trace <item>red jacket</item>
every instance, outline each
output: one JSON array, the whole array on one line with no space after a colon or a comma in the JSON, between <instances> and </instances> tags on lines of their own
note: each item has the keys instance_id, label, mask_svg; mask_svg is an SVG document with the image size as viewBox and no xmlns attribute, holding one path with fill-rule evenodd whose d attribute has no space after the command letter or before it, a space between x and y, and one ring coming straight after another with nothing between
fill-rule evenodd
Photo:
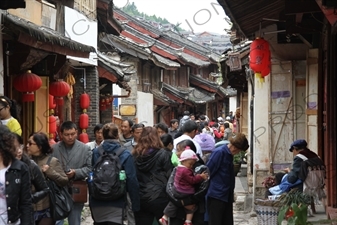
<instances>
[{"instance_id":1,"label":"red jacket","mask_svg":"<svg viewBox=\"0 0 337 225\"><path fill-rule=\"evenodd\" d=\"M174 188L175 186L177 192L184 194L194 194L195 192L194 186L197 184L202 182L203 180L203 178L198 174L199 175L194 175L193 170L186 167L182 165L178 165L176 171L176 173L174 179Z\"/></svg>"}]
</instances>

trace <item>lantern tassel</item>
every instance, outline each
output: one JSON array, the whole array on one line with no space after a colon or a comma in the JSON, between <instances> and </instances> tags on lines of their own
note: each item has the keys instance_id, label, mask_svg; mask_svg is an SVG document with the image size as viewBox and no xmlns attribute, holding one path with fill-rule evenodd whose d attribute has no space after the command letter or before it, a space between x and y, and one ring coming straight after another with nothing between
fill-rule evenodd
<instances>
[{"instance_id":1,"label":"lantern tassel","mask_svg":"<svg viewBox=\"0 0 337 225\"><path fill-rule=\"evenodd\" d=\"M257 79L257 85L258 83L259 87L262 87L264 82L265 81L263 75L262 77L261 73L256 72L255 75L256 81Z\"/></svg>"}]
</instances>

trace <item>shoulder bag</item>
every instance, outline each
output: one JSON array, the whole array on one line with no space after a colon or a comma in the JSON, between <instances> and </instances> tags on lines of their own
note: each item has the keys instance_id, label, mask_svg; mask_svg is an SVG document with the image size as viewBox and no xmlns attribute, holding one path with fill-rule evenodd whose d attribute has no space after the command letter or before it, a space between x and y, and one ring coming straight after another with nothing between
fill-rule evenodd
<instances>
[{"instance_id":1,"label":"shoulder bag","mask_svg":"<svg viewBox=\"0 0 337 225\"><path fill-rule=\"evenodd\" d=\"M73 201L67 189L67 187L60 187L53 181L46 177L46 181L48 186L50 190L49 198L50 200L50 208L52 217L54 221L61 220L67 218L71 211L73 206ZM52 158L52 156L50 156L46 164L49 165Z\"/></svg>"}]
</instances>

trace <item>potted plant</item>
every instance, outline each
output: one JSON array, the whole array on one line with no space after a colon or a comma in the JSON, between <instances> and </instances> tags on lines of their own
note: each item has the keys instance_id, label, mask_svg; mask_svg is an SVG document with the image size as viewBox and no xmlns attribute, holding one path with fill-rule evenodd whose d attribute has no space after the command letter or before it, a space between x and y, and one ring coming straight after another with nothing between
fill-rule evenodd
<instances>
[{"instance_id":1,"label":"potted plant","mask_svg":"<svg viewBox=\"0 0 337 225\"><path fill-rule=\"evenodd\" d=\"M245 152L243 151L239 151L241 152L233 156L234 172L234 173L236 177L239 171L240 171L242 162L244 157L245 157Z\"/></svg>"},{"instance_id":2,"label":"potted plant","mask_svg":"<svg viewBox=\"0 0 337 225\"><path fill-rule=\"evenodd\" d=\"M287 220L288 224L289 225L302 225L307 224L307 215L308 205L310 205L311 199L312 198L308 195L298 191L297 189L293 189L289 192L281 195L279 199L280 202L282 206L280 209L278 216L278 223L281 224L283 220Z\"/></svg>"}]
</instances>

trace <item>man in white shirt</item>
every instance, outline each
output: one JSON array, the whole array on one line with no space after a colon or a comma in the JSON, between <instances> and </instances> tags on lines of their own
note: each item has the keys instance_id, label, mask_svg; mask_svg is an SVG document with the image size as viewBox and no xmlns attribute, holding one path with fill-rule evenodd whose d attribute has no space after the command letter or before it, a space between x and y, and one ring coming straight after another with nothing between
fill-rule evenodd
<instances>
[{"instance_id":1,"label":"man in white shirt","mask_svg":"<svg viewBox=\"0 0 337 225\"><path fill-rule=\"evenodd\" d=\"M191 120L189 120L184 123L181 129L182 129L183 134L179 137L175 139L174 140L173 145L174 143L174 147L173 152L176 152L176 148L177 144L184 140L192 140L197 150L197 154L199 154L202 158L202 151L200 145L195 141L193 139L196 135L198 131L198 125L195 121Z\"/></svg>"},{"instance_id":2,"label":"man in white shirt","mask_svg":"<svg viewBox=\"0 0 337 225\"><path fill-rule=\"evenodd\" d=\"M94 130L95 140L91 142L86 143L86 145L90 147L91 151L92 150L98 147L104 142L103 137L102 130L103 124L97 124L94 128Z\"/></svg>"}]
</instances>

